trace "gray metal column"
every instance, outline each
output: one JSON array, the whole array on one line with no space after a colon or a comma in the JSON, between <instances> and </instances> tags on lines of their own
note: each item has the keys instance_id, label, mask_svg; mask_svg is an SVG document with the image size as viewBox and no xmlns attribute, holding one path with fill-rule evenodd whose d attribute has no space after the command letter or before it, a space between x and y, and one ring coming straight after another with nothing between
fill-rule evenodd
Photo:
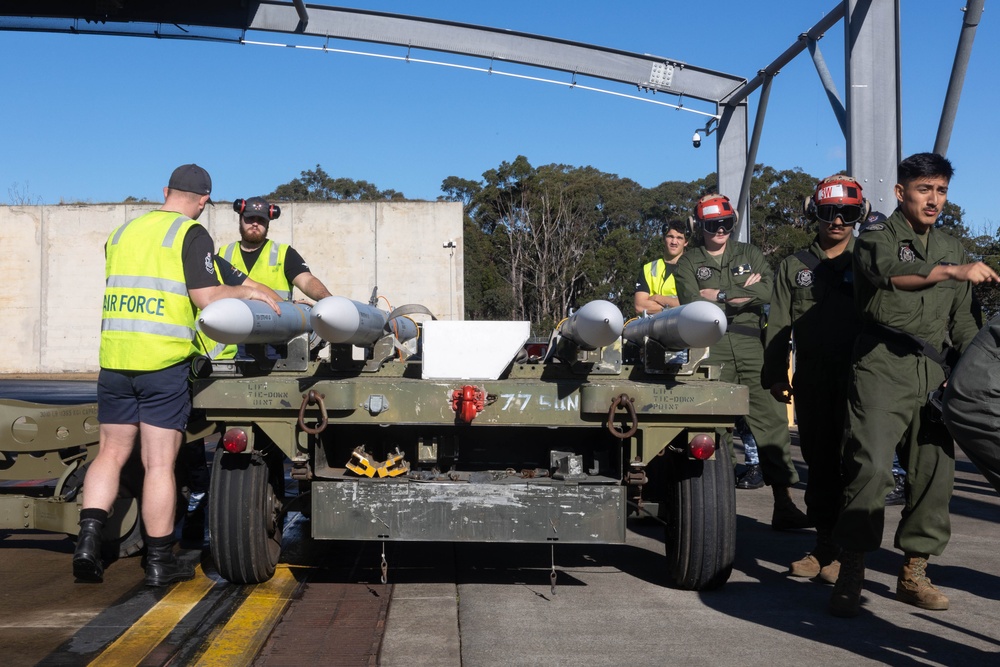
<instances>
[{"instance_id":1,"label":"gray metal column","mask_svg":"<svg viewBox=\"0 0 1000 667\"><path fill-rule=\"evenodd\" d=\"M984 6L984 0L969 0L965 12L962 28L950 78L934 148L934 152L946 156L956 115L976 31L982 15Z\"/></svg>"},{"instance_id":2,"label":"gray metal column","mask_svg":"<svg viewBox=\"0 0 1000 667\"><path fill-rule=\"evenodd\" d=\"M717 156L719 189L720 193L726 195L740 212L748 210L748 195L741 199L740 194L744 170L747 163L747 106L745 101L733 106L720 105L717 109L721 116L716 133L717 137ZM740 220L738 239L744 242L748 240L748 230L750 226L746 220Z\"/></svg>"},{"instance_id":3,"label":"gray metal column","mask_svg":"<svg viewBox=\"0 0 1000 667\"><path fill-rule=\"evenodd\" d=\"M896 201L893 191L896 179L896 167L901 157L901 120L899 116L899 0L846 0L845 28L847 139L847 169L862 185L865 195L874 209L889 214L896 208ZM924 150L931 149L929 136Z\"/></svg>"}]
</instances>

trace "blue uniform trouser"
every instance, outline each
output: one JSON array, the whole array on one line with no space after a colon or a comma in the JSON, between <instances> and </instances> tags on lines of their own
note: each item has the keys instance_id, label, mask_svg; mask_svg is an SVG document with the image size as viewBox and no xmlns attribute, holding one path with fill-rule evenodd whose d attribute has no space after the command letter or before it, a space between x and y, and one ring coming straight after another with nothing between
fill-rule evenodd
<instances>
[{"instance_id":1,"label":"blue uniform trouser","mask_svg":"<svg viewBox=\"0 0 1000 667\"><path fill-rule=\"evenodd\" d=\"M874 551L880 547L884 530L885 496L895 487L891 471L896 444L900 444L900 458L908 473L906 501L895 537L894 545L907 553L941 555L950 538L949 504L954 482L954 449L952 440L940 419L936 419L927 405L928 394L938 388L944 380L944 372L938 364L920 354L896 354L876 339L863 334L857 341L848 409L848 427L843 455L844 490L843 503L834 533L835 540L845 549L856 551Z\"/></svg>"}]
</instances>

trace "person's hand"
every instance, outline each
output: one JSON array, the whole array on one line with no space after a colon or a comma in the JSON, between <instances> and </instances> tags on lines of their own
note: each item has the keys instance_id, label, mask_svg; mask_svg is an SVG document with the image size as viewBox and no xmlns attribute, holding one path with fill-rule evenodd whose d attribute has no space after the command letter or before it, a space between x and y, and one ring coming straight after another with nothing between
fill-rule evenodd
<instances>
[{"instance_id":1,"label":"person's hand","mask_svg":"<svg viewBox=\"0 0 1000 667\"><path fill-rule=\"evenodd\" d=\"M276 314L280 315L281 311L278 304L281 300L273 290L264 286L251 288L250 299L265 302L274 310Z\"/></svg>"},{"instance_id":2,"label":"person's hand","mask_svg":"<svg viewBox=\"0 0 1000 667\"><path fill-rule=\"evenodd\" d=\"M719 289L706 288L699 291L701 297L716 303L718 295L720 291Z\"/></svg>"},{"instance_id":3,"label":"person's hand","mask_svg":"<svg viewBox=\"0 0 1000 667\"><path fill-rule=\"evenodd\" d=\"M791 404L793 391L791 386L787 381L774 383L771 387L769 391L774 398L780 402L787 404Z\"/></svg>"},{"instance_id":4,"label":"person's hand","mask_svg":"<svg viewBox=\"0 0 1000 667\"><path fill-rule=\"evenodd\" d=\"M974 262L974 263L959 265L953 267L954 272L953 277L954 279L972 283L976 285L986 282L1000 282L1000 276L988 265L982 262Z\"/></svg>"},{"instance_id":5,"label":"person's hand","mask_svg":"<svg viewBox=\"0 0 1000 667\"><path fill-rule=\"evenodd\" d=\"M745 287L749 287L761 281L761 274L757 273L753 273L749 275L749 276L743 286Z\"/></svg>"}]
</instances>

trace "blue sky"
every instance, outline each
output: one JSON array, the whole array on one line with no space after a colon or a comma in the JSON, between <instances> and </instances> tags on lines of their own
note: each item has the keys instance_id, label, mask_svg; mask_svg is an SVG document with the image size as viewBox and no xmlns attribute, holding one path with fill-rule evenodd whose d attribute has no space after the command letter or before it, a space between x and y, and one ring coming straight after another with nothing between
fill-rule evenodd
<instances>
[{"instance_id":1,"label":"blue sky","mask_svg":"<svg viewBox=\"0 0 1000 667\"><path fill-rule=\"evenodd\" d=\"M157 199L172 168L191 160L209 168L215 184L214 197L229 200L268 192L319 164L332 175L366 180L414 198L436 199L442 179L450 175L479 180L483 172L523 153L532 164L589 165L650 187L666 180L693 180L714 170L714 136L693 150L690 136L705 118L653 104L560 86L437 66L360 56L261 46L82 35L0 32L0 60L6 63L6 98L0 113L5 131L0 167L0 202L9 203L12 189L43 203L120 201L129 195ZM370 0L349 6L504 28L668 57L750 79L836 4L834 0L715 1L639 0L619 3L591 0L509 0L505 2ZM973 231L995 232L1000 219L987 195L995 191L1000 137L993 114L1000 106L1000 18L987 6L976 39L948 155L956 167L950 198L964 208ZM901 0L903 155L932 149L961 25L963 0ZM758 160L780 169L799 167L819 178L845 168L845 143L807 52L802 53L774 79ZM838 23L819 44L843 97L843 30ZM331 41L330 46L404 56L402 48ZM413 57L483 66L483 61L415 51ZM586 84L632 95L638 91L608 82L585 80ZM288 36L258 33L247 38L286 43ZM530 69L537 76L566 81L569 75ZM514 72L530 71L496 62L494 68ZM688 100L684 104L711 112L711 106ZM757 92L750 99L751 124L757 105ZM675 103L676 98L659 94L654 99Z\"/></svg>"}]
</instances>

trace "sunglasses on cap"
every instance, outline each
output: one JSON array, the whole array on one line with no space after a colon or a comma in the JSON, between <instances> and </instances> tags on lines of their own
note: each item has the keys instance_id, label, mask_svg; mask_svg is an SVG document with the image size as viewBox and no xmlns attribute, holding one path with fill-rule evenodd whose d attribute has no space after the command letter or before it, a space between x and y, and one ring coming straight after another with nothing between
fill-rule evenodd
<instances>
[{"instance_id":1,"label":"sunglasses on cap","mask_svg":"<svg viewBox=\"0 0 1000 667\"><path fill-rule=\"evenodd\" d=\"M701 221L701 223L703 230L710 234L716 234L720 228L725 233L730 233L733 231L735 223L735 216L728 216L726 217L709 219Z\"/></svg>"},{"instance_id":2,"label":"sunglasses on cap","mask_svg":"<svg viewBox=\"0 0 1000 667\"><path fill-rule=\"evenodd\" d=\"M861 221L865 214L864 207L854 204L843 205L829 204L821 204L816 207L816 216L819 221L830 224L834 223L838 217L842 220L845 225L853 225Z\"/></svg>"}]
</instances>

